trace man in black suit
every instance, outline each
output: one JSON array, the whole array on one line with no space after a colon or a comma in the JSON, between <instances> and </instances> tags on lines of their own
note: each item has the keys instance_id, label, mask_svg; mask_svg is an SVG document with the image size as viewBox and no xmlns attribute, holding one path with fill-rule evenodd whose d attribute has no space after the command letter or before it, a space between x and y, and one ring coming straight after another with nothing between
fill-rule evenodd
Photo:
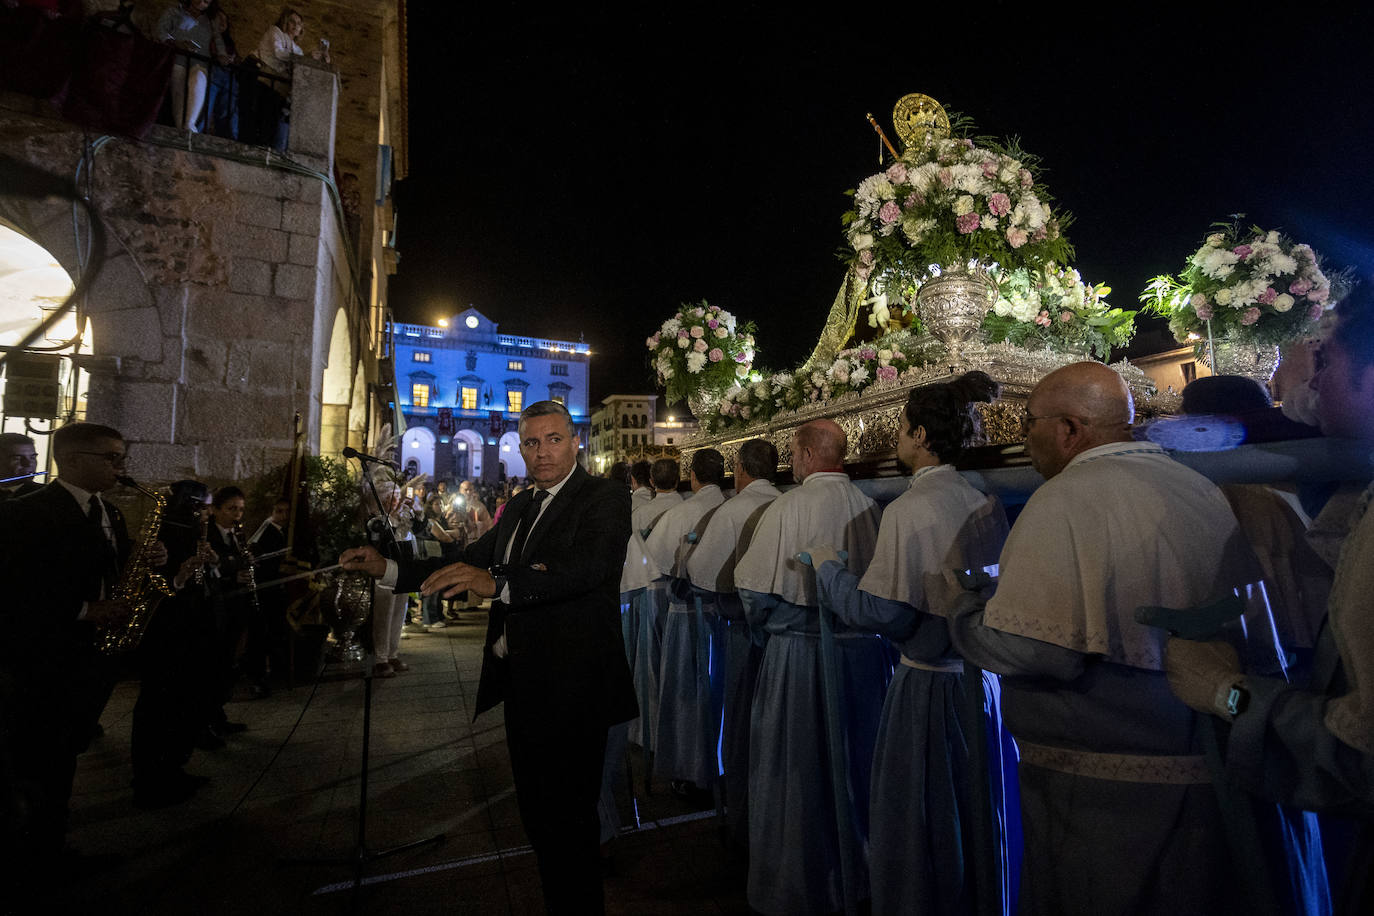
<instances>
[{"instance_id":1,"label":"man in black suit","mask_svg":"<svg viewBox=\"0 0 1374 916\"><path fill-rule=\"evenodd\" d=\"M354 548L341 555L344 568L364 570L403 591L419 588L423 594L453 595L466 589L493 600L475 712L480 713L504 701L507 740L521 817L537 858L549 912L599 913L603 908L597 806L608 726L632 719L638 711L620 632L618 596L621 570L630 533L629 494L622 484L588 475L576 462L580 442L565 406L546 400L527 407L519 420L520 450L535 486L512 499L497 526L463 551L461 561L436 569L434 562L389 562L372 548Z\"/></svg>"},{"instance_id":2,"label":"man in black suit","mask_svg":"<svg viewBox=\"0 0 1374 916\"><path fill-rule=\"evenodd\" d=\"M36 483L34 479L37 463L37 457L33 439L18 433L0 433L0 500L22 496L42 488L40 484Z\"/></svg>"},{"instance_id":3,"label":"man in black suit","mask_svg":"<svg viewBox=\"0 0 1374 916\"><path fill-rule=\"evenodd\" d=\"M8 852L44 867L51 866L63 847L67 810L78 754L85 749L108 691L107 665L97 651L98 627L117 624L129 613L121 602L109 600L131 548L121 512L98 495L114 487L126 463L125 444L117 430L91 423L72 423L56 431L51 444L60 476L33 493L0 503L0 593L6 597L0 612L0 626L10 644L24 649L0 656L0 741L9 775L3 813L25 812L4 824L4 840L16 846ZM154 567L166 561L166 551L156 541L144 555ZM16 873L35 875L18 864Z\"/></svg>"}]
</instances>

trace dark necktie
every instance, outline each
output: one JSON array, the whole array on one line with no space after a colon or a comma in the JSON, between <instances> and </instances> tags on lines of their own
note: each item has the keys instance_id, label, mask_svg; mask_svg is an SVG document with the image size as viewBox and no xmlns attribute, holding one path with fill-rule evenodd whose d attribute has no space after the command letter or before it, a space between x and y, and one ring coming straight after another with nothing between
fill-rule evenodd
<instances>
[{"instance_id":1,"label":"dark necktie","mask_svg":"<svg viewBox=\"0 0 1374 916\"><path fill-rule=\"evenodd\" d=\"M524 547L530 531L538 517L543 500L549 496L549 491L538 488L520 516L517 532L511 544L511 548L508 554L508 563L516 563L521 560Z\"/></svg>"},{"instance_id":2,"label":"dark necktie","mask_svg":"<svg viewBox=\"0 0 1374 916\"><path fill-rule=\"evenodd\" d=\"M102 595L108 595L118 580L118 561L117 554L105 526L101 503L97 495L92 494L88 503L87 518L97 533L102 547L100 569L102 584Z\"/></svg>"}]
</instances>

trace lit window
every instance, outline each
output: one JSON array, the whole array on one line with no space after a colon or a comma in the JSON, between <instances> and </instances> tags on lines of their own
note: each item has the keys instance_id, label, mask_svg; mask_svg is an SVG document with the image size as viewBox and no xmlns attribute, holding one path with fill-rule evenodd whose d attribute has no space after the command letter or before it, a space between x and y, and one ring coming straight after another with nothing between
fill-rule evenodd
<instances>
[{"instance_id":1,"label":"lit window","mask_svg":"<svg viewBox=\"0 0 1374 916\"><path fill-rule=\"evenodd\" d=\"M414 351L412 355L412 359L414 362L427 363L431 362L431 353L424 351Z\"/></svg>"},{"instance_id":2,"label":"lit window","mask_svg":"<svg viewBox=\"0 0 1374 916\"><path fill-rule=\"evenodd\" d=\"M513 359L508 361L508 371L524 371L524 365L523 360L517 360Z\"/></svg>"},{"instance_id":3,"label":"lit window","mask_svg":"<svg viewBox=\"0 0 1374 916\"><path fill-rule=\"evenodd\" d=\"M475 387L469 387L465 386L461 388L461 408L465 410L476 410L478 407L478 389Z\"/></svg>"},{"instance_id":4,"label":"lit window","mask_svg":"<svg viewBox=\"0 0 1374 916\"><path fill-rule=\"evenodd\" d=\"M555 395L550 399L557 403L566 405L566 401L564 396L560 395Z\"/></svg>"},{"instance_id":5,"label":"lit window","mask_svg":"<svg viewBox=\"0 0 1374 916\"><path fill-rule=\"evenodd\" d=\"M422 383L414 383L412 386L412 406L418 408L427 408L430 394L430 385Z\"/></svg>"},{"instance_id":6,"label":"lit window","mask_svg":"<svg viewBox=\"0 0 1374 916\"><path fill-rule=\"evenodd\" d=\"M552 363L550 367L550 375L555 376L568 376L568 366L564 363Z\"/></svg>"},{"instance_id":7,"label":"lit window","mask_svg":"<svg viewBox=\"0 0 1374 916\"><path fill-rule=\"evenodd\" d=\"M515 413L520 413L523 409L523 391L513 389L507 391L508 405L508 412Z\"/></svg>"}]
</instances>

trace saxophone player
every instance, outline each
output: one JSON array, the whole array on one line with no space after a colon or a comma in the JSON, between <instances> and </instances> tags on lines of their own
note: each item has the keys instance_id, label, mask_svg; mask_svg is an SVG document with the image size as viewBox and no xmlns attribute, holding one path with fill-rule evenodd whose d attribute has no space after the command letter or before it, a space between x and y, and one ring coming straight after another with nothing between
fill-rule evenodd
<instances>
[{"instance_id":1,"label":"saxophone player","mask_svg":"<svg viewBox=\"0 0 1374 916\"><path fill-rule=\"evenodd\" d=\"M33 493L0 503L0 593L7 598L0 612L3 631L17 649L0 657L0 745L7 747L0 782L3 811L22 813L0 820L6 862L20 862L15 874L41 881L64 847L67 808L78 755L86 748L111 685L108 668L96 650L97 626L111 626L128 617L128 607L109 598L133 549L140 549L144 561L153 567L166 562L166 549L156 540L137 547L131 543L121 512L100 495L116 486L129 460L122 434L108 426L82 422L65 425L53 434L52 449L59 476Z\"/></svg>"}]
</instances>

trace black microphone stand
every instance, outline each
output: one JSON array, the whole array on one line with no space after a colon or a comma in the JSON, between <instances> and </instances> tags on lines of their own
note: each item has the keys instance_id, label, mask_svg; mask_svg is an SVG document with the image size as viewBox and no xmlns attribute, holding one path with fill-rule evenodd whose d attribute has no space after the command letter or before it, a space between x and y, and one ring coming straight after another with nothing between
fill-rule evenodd
<instances>
[{"instance_id":1,"label":"black microphone stand","mask_svg":"<svg viewBox=\"0 0 1374 916\"><path fill-rule=\"evenodd\" d=\"M422 839L379 850L372 850L367 847L366 838L370 736L375 656L375 648L364 663L363 736L359 780L359 797L355 841L349 854L345 856L307 859L285 859L282 864L297 865L351 865L353 869L353 883L351 895L353 913L361 912L361 890L365 868L371 862L406 851L445 842L447 834L441 833ZM363 473L378 511L385 524L381 529L381 553L399 560L399 542L392 522L382 503L371 474ZM366 470L365 456L355 454L347 457L358 457ZM372 526L373 516L368 525L369 539Z\"/></svg>"}]
</instances>

